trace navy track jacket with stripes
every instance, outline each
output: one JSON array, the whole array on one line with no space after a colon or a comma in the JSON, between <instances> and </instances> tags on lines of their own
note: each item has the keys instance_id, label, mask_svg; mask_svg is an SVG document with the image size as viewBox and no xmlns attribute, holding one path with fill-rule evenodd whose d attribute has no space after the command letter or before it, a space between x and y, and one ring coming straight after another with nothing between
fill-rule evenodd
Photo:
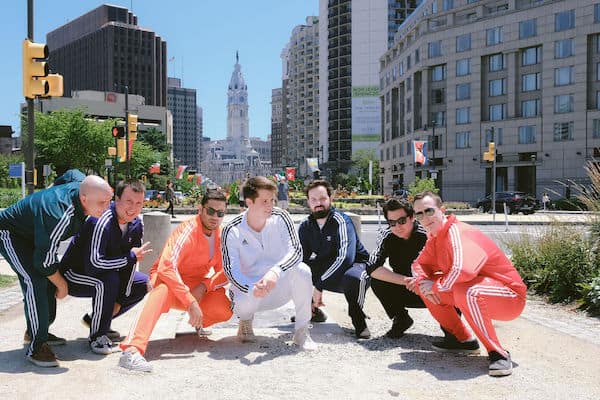
<instances>
[{"instance_id":1,"label":"navy track jacket with stripes","mask_svg":"<svg viewBox=\"0 0 600 400\"><path fill-rule=\"evenodd\" d=\"M114 203L109 207L100 218L88 217L79 232L72 240L62 260L61 270L70 269L83 274L93 276L98 276L107 271L119 271L123 281L127 282L127 290L129 292L137 258L131 250L134 247L141 247L144 226L138 216L128 224L126 232L123 234L119 225Z\"/></svg>"},{"instance_id":2,"label":"navy track jacket with stripes","mask_svg":"<svg viewBox=\"0 0 600 400\"><path fill-rule=\"evenodd\" d=\"M0 213L0 230L8 230L14 240L19 240L31 244L33 251L33 266L38 273L43 276L49 276L56 272L59 266L58 250L60 242L67 239L78 232L85 218L84 212L79 197L79 186L85 175L76 170L69 170L55 181L52 187L32 194L14 204Z\"/></svg>"},{"instance_id":3,"label":"navy track jacket with stripes","mask_svg":"<svg viewBox=\"0 0 600 400\"><path fill-rule=\"evenodd\" d=\"M311 268L314 286L319 290L323 291L323 282L329 279L336 280L341 278L345 272L355 263L369 262L369 253L359 239L354 225L350 217L332 207L330 212L322 229L320 229L315 218L311 215L299 225L299 236L303 251L303 261Z\"/></svg>"}]
</instances>

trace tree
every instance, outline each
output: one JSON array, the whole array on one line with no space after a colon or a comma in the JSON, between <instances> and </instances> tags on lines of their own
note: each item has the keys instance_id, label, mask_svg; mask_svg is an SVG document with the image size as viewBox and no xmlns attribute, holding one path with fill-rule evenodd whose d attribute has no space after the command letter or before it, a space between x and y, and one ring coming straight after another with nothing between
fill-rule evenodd
<instances>
[{"instance_id":1,"label":"tree","mask_svg":"<svg viewBox=\"0 0 600 400\"><path fill-rule=\"evenodd\" d=\"M19 163L23 161L23 155L6 155L0 154L0 187L7 188L14 188L20 186L20 181L16 179L8 177L9 168L9 164L15 164Z\"/></svg>"},{"instance_id":2,"label":"tree","mask_svg":"<svg viewBox=\"0 0 600 400\"><path fill-rule=\"evenodd\" d=\"M148 144L155 150L160 152L164 152L168 153L172 147L167 143L166 134L155 128L151 128L146 131L142 132L138 135L138 139Z\"/></svg>"},{"instance_id":3,"label":"tree","mask_svg":"<svg viewBox=\"0 0 600 400\"><path fill-rule=\"evenodd\" d=\"M430 191L437 194L439 191L439 189L435 187L435 180L431 178L426 178L422 179L418 177L416 177L414 182L410 184L409 189L409 197L412 198L417 194L424 191Z\"/></svg>"},{"instance_id":4,"label":"tree","mask_svg":"<svg viewBox=\"0 0 600 400\"><path fill-rule=\"evenodd\" d=\"M361 191L368 192L370 188L373 192L377 192L379 189L379 161L376 153L374 149L359 149L354 152L352 156L352 167L349 175L355 177L355 184L359 186ZM369 183L369 161L372 161L372 187Z\"/></svg>"},{"instance_id":5,"label":"tree","mask_svg":"<svg viewBox=\"0 0 600 400\"><path fill-rule=\"evenodd\" d=\"M72 168L77 168L85 172L93 172L100 175L104 173L104 160L108 157L107 148L114 145L114 140L111 135L111 129L114 124L114 120L107 120L103 122L97 122L87 117L82 108L73 110L60 110L47 114L36 112L35 117L35 138L36 160L38 164L51 164L58 174ZM26 133L24 132L23 143L27 143ZM26 121L22 121L25 127Z\"/></svg>"}]
</instances>

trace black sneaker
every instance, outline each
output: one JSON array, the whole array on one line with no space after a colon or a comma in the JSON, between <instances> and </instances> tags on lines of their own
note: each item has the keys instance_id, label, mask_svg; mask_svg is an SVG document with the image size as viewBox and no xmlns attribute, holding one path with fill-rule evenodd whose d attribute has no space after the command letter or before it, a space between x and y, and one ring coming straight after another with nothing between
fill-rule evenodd
<instances>
[{"instance_id":1,"label":"black sneaker","mask_svg":"<svg viewBox=\"0 0 600 400\"><path fill-rule=\"evenodd\" d=\"M512 362L510 357L510 353L508 353L507 357L502 356L501 354L495 351L491 351L488 357L490 362L489 367L489 375L497 377L512 375Z\"/></svg>"},{"instance_id":2,"label":"black sneaker","mask_svg":"<svg viewBox=\"0 0 600 400\"><path fill-rule=\"evenodd\" d=\"M414 323L413 319L407 315L402 317L398 316L394 317L391 329L384 335L389 338L396 339L403 337L406 330L410 328Z\"/></svg>"},{"instance_id":3,"label":"black sneaker","mask_svg":"<svg viewBox=\"0 0 600 400\"><path fill-rule=\"evenodd\" d=\"M328 317L327 316L320 308L316 308L313 312L312 317L310 321L314 323L321 323L326 322ZM290 317L290 322L295 322L295 316Z\"/></svg>"},{"instance_id":4,"label":"black sneaker","mask_svg":"<svg viewBox=\"0 0 600 400\"><path fill-rule=\"evenodd\" d=\"M365 320L364 318L361 320L353 320L353 325L355 329L355 334L356 338L361 339L369 339L371 336L370 330L368 328Z\"/></svg>"},{"instance_id":5,"label":"black sneaker","mask_svg":"<svg viewBox=\"0 0 600 400\"><path fill-rule=\"evenodd\" d=\"M48 333L48 338L46 342L49 345L55 346L56 345L65 345L66 343L66 339L57 336L51 333ZM23 341L25 345L31 343L31 338L28 332L25 332Z\"/></svg>"},{"instance_id":6,"label":"black sneaker","mask_svg":"<svg viewBox=\"0 0 600 400\"><path fill-rule=\"evenodd\" d=\"M452 336L443 338L443 340L432 342L432 348L437 351L441 352L445 352L461 354L479 354L479 344L477 340L478 339L474 339L463 342L460 342Z\"/></svg>"},{"instance_id":7,"label":"black sneaker","mask_svg":"<svg viewBox=\"0 0 600 400\"><path fill-rule=\"evenodd\" d=\"M121 337L120 333L114 330L109 329L105 334L111 341L118 341ZM82 324L88 328L92 327L91 326L91 319L92 319L90 315L86 313L82 318Z\"/></svg>"}]
</instances>

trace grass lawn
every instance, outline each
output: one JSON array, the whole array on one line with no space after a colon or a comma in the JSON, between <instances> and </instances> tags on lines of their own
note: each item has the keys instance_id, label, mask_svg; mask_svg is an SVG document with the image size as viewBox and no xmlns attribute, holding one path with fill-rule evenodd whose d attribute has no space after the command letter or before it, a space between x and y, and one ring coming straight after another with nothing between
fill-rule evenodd
<instances>
[{"instance_id":1,"label":"grass lawn","mask_svg":"<svg viewBox=\"0 0 600 400\"><path fill-rule=\"evenodd\" d=\"M16 276L0 274L0 288L3 288L11 286L17 284L18 280Z\"/></svg>"}]
</instances>

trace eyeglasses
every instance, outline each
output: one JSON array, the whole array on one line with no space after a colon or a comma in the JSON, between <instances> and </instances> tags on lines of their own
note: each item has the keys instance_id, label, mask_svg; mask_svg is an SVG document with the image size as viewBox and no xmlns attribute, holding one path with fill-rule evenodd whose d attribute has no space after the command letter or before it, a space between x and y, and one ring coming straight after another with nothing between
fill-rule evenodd
<instances>
[{"instance_id":1,"label":"eyeglasses","mask_svg":"<svg viewBox=\"0 0 600 400\"><path fill-rule=\"evenodd\" d=\"M421 221L422 220L424 216L430 217L433 216L436 210L435 208L426 208L424 211L420 212L415 212L415 214L414 215L417 221Z\"/></svg>"},{"instance_id":2,"label":"eyeglasses","mask_svg":"<svg viewBox=\"0 0 600 400\"><path fill-rule=\"evenodd\" d=\"M396 220L387 220L388 223L390 227L393 227L397 225L404 225L407 221L409 217L408 216L405 216L401 217Z\"/></svg>"},{"instance_id":3,"label":"eyeglasses","mask_svg":"<svg viewBox=\"0 0 600 400\"><path fill-rule=\"evenodd\" d=\"M206 211L209 216L214 216L215 214L220 218L224 217L226 211L216 210L211 207L206 207Z\"/></svg>"}]
</instances>

